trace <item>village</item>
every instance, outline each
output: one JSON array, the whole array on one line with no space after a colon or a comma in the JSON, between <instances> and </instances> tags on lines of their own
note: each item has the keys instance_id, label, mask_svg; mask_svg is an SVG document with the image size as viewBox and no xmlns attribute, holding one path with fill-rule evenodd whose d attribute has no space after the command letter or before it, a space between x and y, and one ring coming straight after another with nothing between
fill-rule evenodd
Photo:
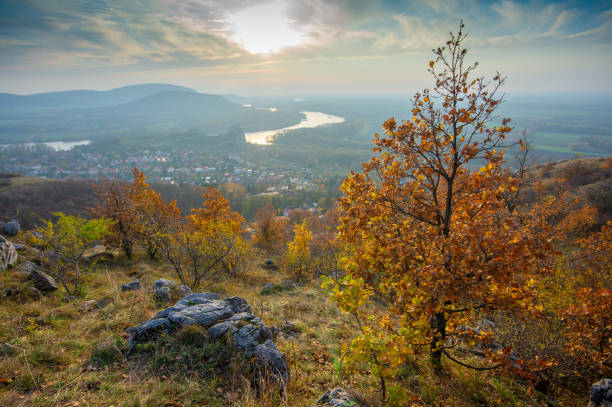
<instances>
[{"instance_id":1,"label":"village","mask_svg":"<svg viewBox=\"0 0 612 407\"><path fill-rule=\"evenodd\" d=\"M112 152L89 152L81 148L65 151L57 151L42 145L31 147L20 146L0 148L0 172L11 173L61 180L82 180L102 177L125 180L130 180L135 167L145 172L150 182L198 186L216 186L227 183L245 184L252 194L273 195L288 191L301 191L326 181L324 177L314 175L311 169L294 167L279 169L258 165L245 161L237 154L229 154L212 156L192 151L155 151L144 149L123 154Z\"/></svg>"}]
</instances>

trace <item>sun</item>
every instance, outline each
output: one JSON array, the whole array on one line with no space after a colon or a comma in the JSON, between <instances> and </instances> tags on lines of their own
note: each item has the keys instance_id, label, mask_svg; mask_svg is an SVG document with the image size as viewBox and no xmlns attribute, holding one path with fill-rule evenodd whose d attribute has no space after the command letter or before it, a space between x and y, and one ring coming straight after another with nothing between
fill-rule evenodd
<instances>
[{"instance_id":1,"label":"sun","mask_svg":"<svg viewBox=\"0 0 612 407\"><path fill-rule=\"evenodd\" d=\"M282 1L278 0L274 0L263 4L243 9L229 17L233 25L233 39L240 43L249 53L256 54L273 53L278 52L281 48L303 44L305 41L304 35L290 26L290 20L283 13L284 5Z\"/></svg>"}]
</instances>

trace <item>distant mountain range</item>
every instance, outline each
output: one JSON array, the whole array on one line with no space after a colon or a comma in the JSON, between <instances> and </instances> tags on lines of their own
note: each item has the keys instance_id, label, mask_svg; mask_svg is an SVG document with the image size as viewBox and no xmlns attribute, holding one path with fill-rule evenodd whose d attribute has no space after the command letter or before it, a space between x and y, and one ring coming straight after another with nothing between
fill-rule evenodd
<instances>
[{"instance_id":1,"label":"distant mountain range","mask_svg":"<svg viewBox=\"0 0 612 407\"><path fill-rule=\"evenodd\" d=\"M250 108L230 101L219 95L199 93L189 88L167 84L144 84L123 87L106 91L77 90L26 95L0 93L0 144L9 143L82 139L96 139L114 135L131 136L145 136L149 133L160 135L175 132L181 132L194 129L203 133L221 133L236 124L246 131L252 131L283 127L298 123L302 117L296 112L270 111Z\"/></svg>"},{"instance_id":2,"label":"distant mountain range","mask_svg":"<svg viewBox=\"0 0 612 407\"><path fill-rule=\"evenodd\" d=\"M3 114L10 112L21 111L27 111L35 109L41 109L56 110L78 108L97 107L115 105L126 103L161 92L168 91L181 92L197 94L195 90L185 87L167 84L143 84L141 85L131 85L105 91L87 90L77 90L43 93L28 95L19 95L4 93L0 93L0 104Z\"/></svg>"}]
</instances>

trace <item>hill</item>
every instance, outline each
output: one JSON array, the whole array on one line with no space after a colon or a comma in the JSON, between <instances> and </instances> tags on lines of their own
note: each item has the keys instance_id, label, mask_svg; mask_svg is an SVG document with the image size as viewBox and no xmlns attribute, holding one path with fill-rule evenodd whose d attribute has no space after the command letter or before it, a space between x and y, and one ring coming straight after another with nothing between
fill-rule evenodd
<instances>
[{"instance_id":1,"label":"hill","mask_svg":"<svg viewBox=\"0 0 612 407\"><path fill-rule=\"evenodd\" d=\"M162 257L149 259L143 247L136 245L136 252L129 259L118 250L96 249L98 263L82 267L86 284L76 297L65 297L62 289L43 295L28 282L23 271L34 266L24 260L36 261L38 252L30 248L22 249L15 267L0 274L3 295L0 299L0 314L7 329L0 330L0 405L11 405L156 405L262 406L311 406L323 392L337 386L351 388L360 406L381 406L376 370L358 363L348 374L341 344L351 340L360 329L360 322L328 300L329 294L320 287L317 274L296 285L296 275L284 268L277 268L286 258L276 253L265 253L250 245L234 268L222 268L204 278L200 290L219 294L224 297L245 299L251 307L245 318L257 319L272 329L262 340L271 337L286 357L291 370L291 377L284 392L278 393L266 382L252 383L251 378L257 366L235 354L232 340L215 342L210 339L213 327L188 326L131 347L129 327L137 326L158 315L168 315L180 308L163 311L169 305L181 299L176 267ZM572 381L565 388L557 383L533 389L530 380L494 371L474 370L445 361L439 369L431 366L426 352L416 353L403 362L398 376L387 382L387 406L501 406L582 405L589 383ZM77 214L94 199L90 185L84 181L56 181L5 174L0 179L0 208L11 204L18 217L23 212L60 210ZM559 178L565 178L572 189L586 202L593 203L590 190L603 191L612 179L612 159L580 159L533 166L527 170L534 178L525 191L526 199L540 190L536 183L552 189ZM165 284L169 280L176 281L163 301L158 296L155 284ZM313 214L310 218L313 234L325 230L324 221ZM374 300L368 311L375 316L387 305ZM179 186L160 192L166 196L185 192ZM121 285L138 279L136 290L121 289ZM10 238L16 243L30 244L22 234ZM240 139L241 132L236 128L229 134ZM506 333L499 318L500 329L500 336ZM524 345L533 346L528 335ZM609 205L610 199L604 196L602 202Z\"/></svg>"},{"instance_id":2,"label":"hill","mask_svg":"<svg viewBox=\"0 0 612 407\"><path fill-rule=\"evenodd\" d=\"M124 117L148 115L153 116L163 115L167 116L207 118L216 115L235 115L247 110L245 107L229 102L219 95L197 93L172 90L164 90L149 95L130 102L115 106L95 109L88 112L94 115L102 114L120 118Z\"/></svg>"},{"instance_id":3,"label":"hill","mask_svg":"<svg viewBox=\"0 0 612 407\"><path fill-rule=\"evenodd\" d=\"M286 127L298 123L302 116L296 111L273 111L249 108L229 101L219 95L199 93L192 89L168 84L148 84L128 86L107 91L76 90L23 96L10 94L0 94L0 144L53 141L94 140L118 136L132 138L159 138L166 140L177 132L183 132L197 129L203 133L220 133L237 124L247 131Z\"/></svg>"},{"instance_id":4,"label":"hill","mask_svg":"<svg viewBox=\"0 0 612 407\"><path fill-rule=\"evenodd\" d=\"M20 95L0 93L0 109L4 114L11 113L19 113L24 114L41 110L49 111L76 108L96 107L126 103L138 99L143 98L162 91L176 91L192 93L196 93L194 89L168 84L142 84L140 85L130 85L105 91L85 90L77 90L43 93L28 95Z\"/></svg>"},{"instance_id":5,"label":"hill","mask_svg":"<svg viewBox=\"0 0 612 407\"><path fill-rule=\"evenodd\" d=\"M564 160L535 165L527 169L534 182L538 181L547 191L559 186L558 179L564 179L571 190L584 202L595 207L598 212L597 224L601 225L612 219L612 157L606 158L595 158ZM526 189L524 199L531 201L539 194L534 190L533 184Z\"/></svg>"}]
</instances>

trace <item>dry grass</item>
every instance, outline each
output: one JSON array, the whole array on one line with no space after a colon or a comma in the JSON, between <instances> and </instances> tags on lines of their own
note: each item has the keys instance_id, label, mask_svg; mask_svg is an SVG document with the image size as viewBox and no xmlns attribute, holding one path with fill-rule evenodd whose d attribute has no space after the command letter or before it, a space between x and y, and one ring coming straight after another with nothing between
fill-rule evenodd
<instances>
[{"instance_id":1,"label":"dry grass","mask_svg":"<svg viewBox=\"0 0 612 407\"><path fill-rule=\"evenodd\" d=\"M351 375L341 375L339 362L340 344L355 335L353 321L331 304L316 283L269 295L259 295L260 288L267 282L279 283L289 277L279 272L262 270L258 265L263 260L253 255L245 273L235 278L224 275L203 284L199 291L217 292L224 296L242 296L251 304L253 311L269 325L278 325L288 320L295 323L300 333L294 340L278 339L277 345L287 356L291 369L291 380L284 394L256 390L245 377L245 362L232 358L224 359L223 364L207 367L190 359L189 349L206 354L205 345L186 345L185 338L173 339L155 346L148 354L125 356L124 330L154 315L159 309L146 289L158 278L174 278L171 269L163 263L121 260L109 266L100 265L87 283L86 298L64 303L62 291L38 301L17 302L1 299L0 318L4 327L0 330L0 343L9 342L24 351L16 356L0 356L0 406L241 406L248 407L309 406L326 390L338 385L352 388L367 405L378 405L379 399L376 381L365 368ZM441 375L430 370L424 356L407 365L400 378L389 384L390 406L519 406L538 405L537 398L526 395L525 384L492 373L474 372L455 366L447 366ZM120 293L118 285L139 277L145 289L134 292ZM0 285L19 284L19 272L8 272L0 275ZM85 312L79 304L88 299L98 300L101 306ZM220 354L224 351L215 348L211 353Z\"/></svg>"}]
</instances>

